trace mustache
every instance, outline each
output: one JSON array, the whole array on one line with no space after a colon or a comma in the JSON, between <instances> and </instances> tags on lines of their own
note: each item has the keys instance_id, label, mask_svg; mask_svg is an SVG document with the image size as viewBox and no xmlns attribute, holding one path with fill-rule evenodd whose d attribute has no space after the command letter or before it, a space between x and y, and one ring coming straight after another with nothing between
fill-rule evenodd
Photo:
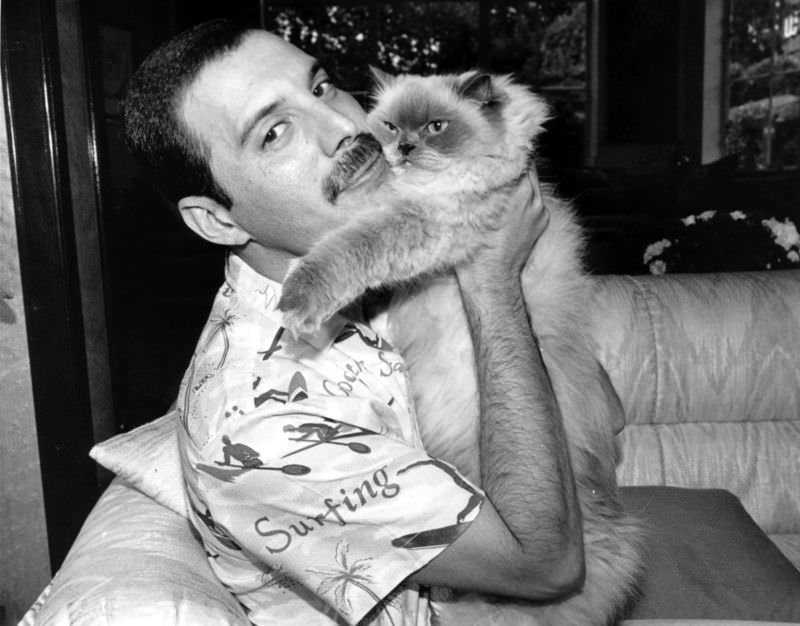
<instances>
[{"instance_id":1,"label":"mustache","mask_svg":"<svg viewBox=\"0 0 800 626\"><path fill-rule=\"evenodd\" d=\"M382 147L380 143L371 133L360 133L353 140L351 145L335 164L332 171L323 183L323 192L327 200L333 203L352 181L353 177L363 165L382 152Z\"/></svg>"}]
</instances>

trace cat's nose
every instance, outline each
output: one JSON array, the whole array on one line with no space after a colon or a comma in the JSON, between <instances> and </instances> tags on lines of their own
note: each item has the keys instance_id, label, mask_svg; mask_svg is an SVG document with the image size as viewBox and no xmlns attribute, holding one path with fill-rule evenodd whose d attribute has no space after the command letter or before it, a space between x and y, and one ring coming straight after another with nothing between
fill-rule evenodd
<instances>
[{"instance_id":1,"label":"cat's nose","mask_svg":"<svg viewBox=\"0 0 800 626\"><path fill-rule=\"evenodd\" d=\"M414 150L416 144L405 142L401 142L398 146L398 150L403 156L407 156L410 152Z\"/></svg>"}]
</instances>

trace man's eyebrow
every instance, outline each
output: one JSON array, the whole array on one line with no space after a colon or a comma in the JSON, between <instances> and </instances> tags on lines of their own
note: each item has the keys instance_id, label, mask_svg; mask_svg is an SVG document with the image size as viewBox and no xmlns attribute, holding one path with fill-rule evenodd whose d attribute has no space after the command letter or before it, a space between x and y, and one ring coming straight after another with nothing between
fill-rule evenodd
<instances>
[{"instance_id":1,"label":"man's eyebrow","mask_svg":"<svg viewBox=\"0 0 800 626\"><path fill-rule=\"evenodd\" d=\"M283 104L284 100L281 98L257 110L248 120L245 124L240 137L240 145L244 146L256 126L261 120L270 115L279 107Z\"/></svg>"},{"instance_id":2,"label":"man's eyebrow","mask_svg":"<svg viewBox=\"0 0 800 626\"><path fill-rule=\"evenodd\" d=\"M314 59L309 71L308 79L309 83L309 88L313 88L313 83L314 79L319 72L324 70L324 69L320 61L316 59Z\"/></svg>"}]
</instances>

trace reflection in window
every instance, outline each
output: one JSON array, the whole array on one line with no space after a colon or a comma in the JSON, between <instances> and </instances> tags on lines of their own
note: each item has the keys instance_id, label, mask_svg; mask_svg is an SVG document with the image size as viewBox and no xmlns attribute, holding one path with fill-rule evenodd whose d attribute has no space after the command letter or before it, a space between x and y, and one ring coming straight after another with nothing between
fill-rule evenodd
<instances>
[{"instance_id":1,"label":"reflection in window","mask_svg":"<svg viewBox=\"0 0 800 626\"><path fill-rule=\"evenodd\" d=\"M319 58L344 88L356 94L366 105L370 84L368 65L375 65L391 73L437 73L458 72L478 67L496 73L511 73L546 97L554 109L554 119L541 147L554 167L578 167L583 166L587 78L586 71L586 0L545 0L515 3L486 0L413 2L409 1L327 4L262 2L261 11L261 25Z\"/></svg>"},{"instance_id":2,"label":"reflection in window","mask_svg":"<svg viewBox=\"0 0 800 626\"><path fill-rule=\"evenodd\" d=\"M726 142L728 154L737 154L740 168L746 170L769 170L794 169L800 167L800 0L732 0L729 57L729 106Z\"/></svg>"}]
</instances>

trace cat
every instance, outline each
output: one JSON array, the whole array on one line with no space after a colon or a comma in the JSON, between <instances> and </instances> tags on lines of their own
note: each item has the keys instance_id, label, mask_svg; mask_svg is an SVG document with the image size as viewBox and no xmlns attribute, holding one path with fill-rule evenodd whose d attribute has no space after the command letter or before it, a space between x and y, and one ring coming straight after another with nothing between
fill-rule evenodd
<instances>
[{"instance_id":1,"label":"cat","mask_svg":"<svg viewBox=\"0 0 800 626\"><path fill-rule=\"evenodd\" d=\"M508 77L472 72L460 75L392 77L377 71L378 92L367 123L381 142L394 175L378 195L377 208L328 235L289 270L279 305L293 331L305 332L371 287L399 284L385 317L389 338L406 360L423 442L431 455L449 462L477 484L480 480L478 448L479 407L472 341L452 268L476 250L487 229L496 228L505 209L509 191L525 174L531 177L550 215L549 224L536 243L522 277L526 303L564 421L583 519L586 578L581 592L554 603L522 603L507 598L492 600L473 594L437 601L441 622L464 623L480 621L478 616L527 623L579 626L612 623L634 593L642 572L643 528L637 519L624 511L618 499L613 435L624 423L621 405L604 369L594 357L587 332L589 279L582 266L583 236L570 205L537 180L532 158L534 143L548 114L546 103Z\"/></svg>"},{"instance_id":2,"label":"cat","mask_svg":"<svg viewBox=\"0 0 800 626\"><path fill-rule=\"evenodd\" d=\"M387 159L396 173L367 198L357 194L341 194L336 200L343 213L355 215L351 221L323 237L307 254L290 265L279 306L287 329L297 336L315 331L323 321L371 288L403 283L418 276L443 271L463 262L482 245L484 233L499 226L508 195L528 172L532 140L540 131L546 108L544 102L510 79L478 73L463 77L408 77L421 85L421 92L431 96L418 102L411 89L409 109L424 107L428 121L420 132L435 149L402 155L409 142L395 142L400 157ZM367 117L368 126L383 144L395 135L375 108ZM513 126L520 132L498 141L498 129ZM435 113L459 112L448 119L436 119ZM376 206L379 210L364 212L364 205ZM446 89L431 89L440 82L448 84ZM462 106L466 102L483 103L473 107ZM369 152L369 141L365 141L364 151Z\"/></svg>"}]
</instances>

